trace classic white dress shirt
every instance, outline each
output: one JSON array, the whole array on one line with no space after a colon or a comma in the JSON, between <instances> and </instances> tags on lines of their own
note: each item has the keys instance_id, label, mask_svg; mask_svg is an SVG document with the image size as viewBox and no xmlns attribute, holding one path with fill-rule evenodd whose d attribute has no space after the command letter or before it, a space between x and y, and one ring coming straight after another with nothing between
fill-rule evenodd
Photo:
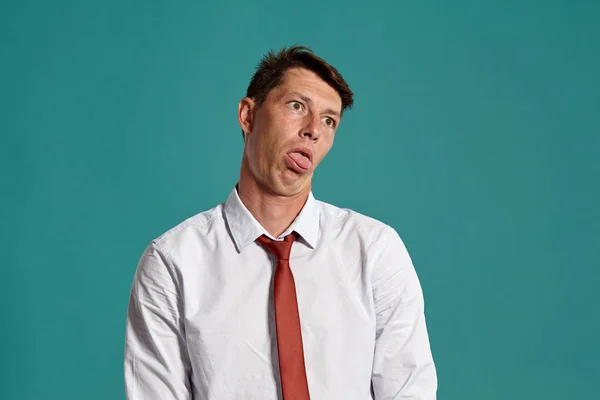
<instances>
[{"instance_id":1,"label":"classic white dress shirt","mask_svg":"<svg viewBox=\"0 0 600 400\"><path fill-rule=\"evenodd\" d=\"M272 289L275 258L254 240L262 234L270 236L242 204L235 186L226 202L189 218L151 242L142 255L136 270L131 292L126 329L125 358L125 386L128 400L243 400L272 400L281 399ZM432 400L436 398L437 379L426 326L423 295L417 275L402 240L393 228L370 217L316 200L311 192L300 214L278 240L295 230L300 236L291 248L290 265L295 278L309 392L312 400L338 400L397 399Z\"/></svg>"}]
</instances>

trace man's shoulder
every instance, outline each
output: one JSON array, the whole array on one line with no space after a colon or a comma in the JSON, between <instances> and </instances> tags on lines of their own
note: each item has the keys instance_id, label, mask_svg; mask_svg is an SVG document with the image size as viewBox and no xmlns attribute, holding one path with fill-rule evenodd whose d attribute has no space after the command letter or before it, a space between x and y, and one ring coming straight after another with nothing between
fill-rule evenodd
<instances>
[{"instance_id":1,"label":"man's shoulder","mask_svg":"<svg viewBox=\"0 0 600 400\"><path fill-rule=\"evenodd\" d=\"M207 234L211 229L214 224L222 222L223 216L223 204L221 203L211 208L197 213L179 222L152 240L153 244L160 248L170 247L192 235L196 237Z\"/></svg>"},{"instance_id":2,"label":"man's shoulder","mask_svg":"<svg viewBox=\"0 0 600 400\"><path fill-rule=\"evenodd\" d=\"M343 207L322 201L316 200L321 210L321 216L324 220L325 225L333 229L352 230L359 234L367 235L386 236L388 235L397 236L396 230L389 224L375 217L348 207Z\"/></svg>"}]
</instances>

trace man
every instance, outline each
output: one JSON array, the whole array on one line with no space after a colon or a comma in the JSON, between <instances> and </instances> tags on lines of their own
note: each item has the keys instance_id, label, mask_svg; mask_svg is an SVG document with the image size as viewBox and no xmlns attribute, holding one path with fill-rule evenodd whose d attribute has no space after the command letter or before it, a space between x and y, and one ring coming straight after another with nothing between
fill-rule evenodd
<instances>
[{"instance_id":1,"label":"man","mask_svg":"<svg viewBox=\"0 0 600 400\"><path fill-rule=\"evenodd\" d=\"M230 399L295 400L436 399L437 380L424 315L424 303L420 284L404 244L393 228L372 218L316 200L310 188L314 171L331 148L344 111L352 106L354 95L338 71L306 47L293 47L265 55L238 107L238 118L245 140L239 180L224 203L192 217L155 239L145 250L138 265L131 292L126 331L125 364L126 393L129 400L173 399L226 400Z\"/></svg>"}]
</instances>

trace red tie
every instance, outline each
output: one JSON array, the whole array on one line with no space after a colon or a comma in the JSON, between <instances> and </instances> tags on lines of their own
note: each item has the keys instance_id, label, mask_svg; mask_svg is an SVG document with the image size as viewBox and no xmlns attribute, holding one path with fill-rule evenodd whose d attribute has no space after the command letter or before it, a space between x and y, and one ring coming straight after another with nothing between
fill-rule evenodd
<instances>
[{"instance_id":1,"label":"red tie","mask_svg":"<svg viewBox=\"0 0 600 400\"><path fill-rule=\"evenodd\" d=\"M292 244L296 237L294 233L285 236L284 241L275 241L264 235L258 238L257 242L261 244L270 252L277 257L277 264L274 279L274 300L278 351L283 400L310 400L305 367L300 323L294 279L289 263Z\"/></svg>"}]
</instances>

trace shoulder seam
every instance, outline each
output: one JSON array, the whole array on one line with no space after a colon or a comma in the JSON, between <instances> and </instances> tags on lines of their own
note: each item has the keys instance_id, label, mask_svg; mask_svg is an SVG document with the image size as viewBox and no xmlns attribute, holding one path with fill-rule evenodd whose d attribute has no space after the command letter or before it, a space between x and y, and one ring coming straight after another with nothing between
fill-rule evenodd
<instances>
[{"instance_id":1,"label":"shoulder seam","mask_svg":"<svg viewBox=\"0 0 600 400\"><path fill-rule=\"evenodd\" d=\"M159 236L154 239L153 242L162 249L163 249L162 243L169 237L186 228L203 223L208 223L213 220L214 216L213 213L209 214L206 218L201 221L199 221L201 213L191 217L172 228L163 233Z\"/></svg>"}]
</instances>

